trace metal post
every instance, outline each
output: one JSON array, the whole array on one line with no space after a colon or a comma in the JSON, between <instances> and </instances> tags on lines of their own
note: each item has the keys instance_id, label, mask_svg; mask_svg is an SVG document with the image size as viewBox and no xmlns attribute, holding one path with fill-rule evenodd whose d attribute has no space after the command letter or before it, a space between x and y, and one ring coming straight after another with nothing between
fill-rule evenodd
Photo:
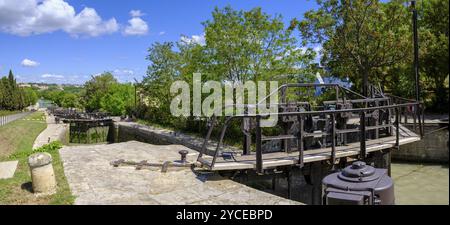
<instances>
[{"instance_id":1,"label":"metal post","mask_svg":"<svg viewBox=\"0 0 450 225\"><path fill-rule=\"evenodd\" d=\"M298 132L297 143L299 154L299 159L298 163L300 168L303 168L304 166L304 150L303 135L304 125L304 121L302 116L298 115L298 119L299 125Z\"/></svg>"},{"instance_id":2,"label":"metal post","mask_svg":"<svg viewBox=\"0 0 450 225\"><path fill-rule=\"evenodd\" d=\"M290 176L292 176L290 168L289 170L288 168L286 172L287 174L287 191L288 199L291 199L291 192L292 194L291 187L291 181L292 177Z\"/></svg>"},{"instance_id":3,"label":"metal post","mask_svg":"<svg viewBox=\"0 0 450 225\"><path fill-rule=\"evenodd\" d=\"M363 110L360 114L360 158L364 160L366 156L366 137L365 120L365 113Z\"/></svg>"},{"instance_id":4,"label":"metal post","mask_svg":"<svg viewBox=\"0 0 450 225\"><path fill-rule=\"evenodd\" d=\"M419 122L419 126L421 127L420 131L421 129L421 138L425 137L424 136L424 128L425 122L424 109L420 103L419 108L420 112L419 116L423 117L422 118L422 122L420 124Z\"/></svg>"},{"instance_id":5,"label":"metal post","mask_svg":"<svg viewBox=\"0 0 450 225\"><path fill-rule=\"evenodd\" d=\"M400 121L399 114L399 109L397 108L395 108L396 120L395 119L396 135L396 145L395 143L396 148L399 148L399 135L400 131L399 126L399 119Z\"/></svg>"},{"instance_id":6,"label":"metal post","mask_svg":"<svg viewBox=\"0 0 450 225\"><path fill-rule=\"evenodd\" d=\"M135 109L136 111L137 105L137 86L136 88L137 84L135 82L134 86L135 92L135 99L134 103Z\"/></svg>"},{"instance_id":7,"label":"metal post","mask_svg":"<svg viewBox=\"0 0 450 225\"><path fill-rule=\"evenodd\" d=\"M413 24L413 33L414 39L413 37L414 43L414 71L416 88L415 93L416 91L416 99L418 103L420 100L420 94L419 65L419 50L418 39L418 35L417 16L418 18L416 7L416 1L411 1L411 5L413 13L413 18L412 16Z\"/></svg>"},{"instance_id":8,"label":"metal post","mask_svg":"<svg viewBox=\"0 0 450 225\"><path fill-rule=\"evenodd\" d=\"M216 116L214 115L212 118L208 131L203 143L202 148L199 154L198 158L200 158L204 155L202 154L206 154L207 149L207 145L208 141L209 140L215 125L216 120Z\"/></svg>"},{"instance_id":9,"label":"metal post","mask_svg":"<svg viewBox=\"0 0 450 225\"><path fill-rule=\"evenodd\" d=\"M257 116L256 117L256 172L259 174L263 174L263 170L262 153L262 142L261 135L262 137L261 122L261 116L259 115Z\"/></svg>"},{"instance_id":10,"label":"metal post","mask_svg":"<svg viewBox=\"0 0 450 225\"><path fill-rule=\"evenodd\" d=\"M375 113L375 111L378 113L378 118L376 119L374 119L374 123L376 124L373 125L377 126L382 123L378 123L381 121L379 121L381 117L381 110L375 110L374 113ZM377 129L379 128L375 129L375 139L378 139L379 137L379 129ZM378 107L379 107L379 101L375 101L375 106Z\"/></svg>"},{"instance_id":11,"label":"metal post","mask_svg":"<svg viewBox=\"0 0 450 225\"><path fill-rule=\"evenodd\" d=\"M251 125L250 123L252 119L244 117L242 120L243 131L244 135L243 144L243 155L250 155L251 151L251 133L250 135ZM245 108L244 110L244 114L247 115L248 115L248 108Z\"/></svg>"},{"instance_id":12,"label":"metal post","mask_svg":"<svg viewBox=\"0 0 450 225\"><path fill-rule=\"evenodd\" d=\"M331 114L331 119L332 125L331 129L332 136L331 134L332 140L332 142L331 143L332 145L331 162L334 170L334 168L336 160L336 132L335 117L335 113Z\"/></svg>"},{"instance_id":13,"label":"metal post","mask_svg":"<svg viewBox=\"0 0 450 225\"><path fill-rule=\"evenodd\" d=\"M412 19L413 21L413 30L414 52L414 66L415 84L416 100L419 104L420 102L420 87L419 66L419 55L418 24L418 20L417 22L418 15L416 7L416 1L411 1L411 5L413 13ZM422 138L423 136L423 122L425 121L421 121L420 117L423 112L420 105L419 106L415 108L418 109L414 112L419 118L419 124L420 134Z\"/></svg>"},{"instance_id":14,"label":"metal post","mask_svg":"<svg viewBox=\"0 0 450 225\"><path fill-rule=\"evenodd\" d=\"M422 139L424 137L424 133L423 129L424 123L424 117L422 108L420 103L416 106L415 107L418 119L419 132Z\"/></svg>"}]
</instances>

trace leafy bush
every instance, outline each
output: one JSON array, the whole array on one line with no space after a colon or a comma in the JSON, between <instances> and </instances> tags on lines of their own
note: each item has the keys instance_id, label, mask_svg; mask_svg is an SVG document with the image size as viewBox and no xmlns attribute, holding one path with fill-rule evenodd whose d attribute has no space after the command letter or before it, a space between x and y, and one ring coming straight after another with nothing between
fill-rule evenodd
<instances>
[{"instance_id":1,"label":"leafy bush","mask_svg":"<svg viewBox=\"0 0 450 225\"><path fill-rule=\"evenodd\" d=\"M33 150L30 155L35 153L42 152L52 153L55 152L61 148L62 148L63 145L62 144L60 141L56 141L52 142L39 148Z\"/></svg>"},{"instance_id":2,"label":"leafy bush","mask_svg":"<svg viewBox=\"0 0 450 225\"><path fill-rule=\"evenodd\" d=\"M61 142L59 141L55 141L41 147L35 149L30 152L26 152L22 151L21 152L17 152L9 156L11 157L8 157L12 160L20 159L29 157L30 155L41 152L46 152L52 154L56 152L63 146Z\"/></svg>"}]
</instances>

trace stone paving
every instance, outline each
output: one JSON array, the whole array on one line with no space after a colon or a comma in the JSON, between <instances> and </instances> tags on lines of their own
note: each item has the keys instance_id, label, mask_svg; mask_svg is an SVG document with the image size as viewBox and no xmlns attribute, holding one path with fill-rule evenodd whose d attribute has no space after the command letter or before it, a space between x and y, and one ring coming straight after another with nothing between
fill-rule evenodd
<instances>
[{"instance_id":1,"label":"stone paving","mask_svg":"<svg viewBox=\"0 0 450 225\"><path fill-rule=\"evenodd\" d=\"M181 168L169 167L168 173L161 173L159 168L136 170L132 167L119 167L115 168L110 165L111 161L122 159L134 161L146 160L152 163L179 160L180 156L178 152L183 149L190 151L186 159L191 162L196 160L198 152L180 145L154 145L133 141L123 143L76 146L66 146L60 150L66 176L73 195L76 196L75 204L124 204L128 205L145 204L159 205L164 204L174 205L193 204L207 205L216 204L244 205L251 204L302 204L297 202L266 193L210 173L200 173L189 168Z\"/></svg>"},{"instance_id":2,"label":"stone paving","mask_svg":"<svg viewBox=\"0 0 450 225\"><path fill-rule=\"evenodd\" d=\"M18 161L9 161L7 162L0 162L0 179L8 179L13 177L18 164Z\"/></svg>"}]
</instances>

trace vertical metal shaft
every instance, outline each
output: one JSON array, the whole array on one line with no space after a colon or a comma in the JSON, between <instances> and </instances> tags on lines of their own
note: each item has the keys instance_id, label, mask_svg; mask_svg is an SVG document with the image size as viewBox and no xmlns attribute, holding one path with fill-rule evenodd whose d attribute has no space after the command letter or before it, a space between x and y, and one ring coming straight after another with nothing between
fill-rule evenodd
<instances>
[{"instance_id":1,"label":"vertical metal shaft","mask_svg":"<svg viewBox=\"0 0 450 225\"><path fill-rule=\"evenodd\" d=\"M335 113L331 114L331 121L332 125L331 129L332 129L331 133L332 141L331 139L332 146L331 161L333 169L334 169L335 164L336 160L336 130L335 117Z\"/></svg>"},{"instance_id":2,"label":"vertical metal shaft","mask_svg":"<svg viewBox=\"0 0 450 225\"><path fill-rule=\"evenodd\" d=\"M413 23L413 30L414 50L414 66L415 84L416 88L415 92L417 101L420 101L420 94L419 65L419 53L418 36L417 17L418 17L416 7L416 1L411 1L411 5L413 12L413 19L412 17Z\"/></svg>"},{"instance_id":3,"label":"vertical metal shaft","mask_svg":"<svg viewBox=\"0 0 450 225\"><path fill-rule=\"evenodd\" d=\"M365 118L365 111L362 111L360 114L360 159L364 160L366 157L366 135Z\"/></svg>"},{"instance_id":4,"label":"vertical metal shaft","mask_svg":"<svg viewBox=\"0 0 450 225\"><path fill-rule=\"evenodd\" d=\"M304 125L304 118L301 116L299 115L297 116L299 124L298 131L297 144L298 142L299 159L298 163L300 168L303 168L304 166L304 146L303 139L304 133L303 135Z\"/></svg>"},{"instance_id":5,"label":"vertical metal shaft","mask_svg":"<svg viewBox=\"0 0 450 225\"><path fill-rule=\"evenodd\" d=\"M418 27L418 15L416 7L416 1L411 1L411 5L413 13L413 18L412 16L413 24L413 30L414 52L414 66L415 84L415 88L416 102L420 102L421 97L420 96L420 87L419 66L419 58ZM420 105L417 107L415 107L415 115L418 115L419 119L419 124L420 134L422 138L423 136L423 121L420 120L421 114L423 113L422 108Z\"/></svg>"},{"instance_id":6,"label":"vertical metal shaft","mask_svg":"<svg viewBox=\"0 0 450 225\"><path fill-rule=\"evenodd\" d=\"M399 148L399 144L400 132L399 123L400 119L399 114L399 109L397 108L395 108L395 122L396 134L396 138L395 147L398 148Z\"/></svg>"},{"instance_id":7,"label":"vertical metal shaft","mask_svg":"<svg viewBox=\"0 0 450 225\"><path fill-rule=\"evenodd\" d=\"M258 174L263 174L263 169L262 150L262 139L261 120L261 116L258 115L256 118L256 159L256 169Z\"/></svg>"}]
</instances>

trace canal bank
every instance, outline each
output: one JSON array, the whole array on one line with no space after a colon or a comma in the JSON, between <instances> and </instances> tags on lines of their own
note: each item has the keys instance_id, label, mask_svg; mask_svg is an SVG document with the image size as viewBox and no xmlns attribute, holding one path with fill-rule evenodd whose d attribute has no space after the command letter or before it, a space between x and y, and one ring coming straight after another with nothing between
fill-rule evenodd
<instances>
[{"instance_id":1,"label":"canal bank","mask_svg":"<svg viewBox=\"0 0 450 225\"><path fill-rule=\"evenodd\" d=\"M393 161L401 162L424 163L428 163L449 164L449 139L448 118L447 121L431 120L425 121L424 128L424 137L419 141L401 146L399 150L393 152L392 157ZM414 126L412 124L408 124L404 126L411 130L414 130Z\"/></svg>"}]
</instances>

